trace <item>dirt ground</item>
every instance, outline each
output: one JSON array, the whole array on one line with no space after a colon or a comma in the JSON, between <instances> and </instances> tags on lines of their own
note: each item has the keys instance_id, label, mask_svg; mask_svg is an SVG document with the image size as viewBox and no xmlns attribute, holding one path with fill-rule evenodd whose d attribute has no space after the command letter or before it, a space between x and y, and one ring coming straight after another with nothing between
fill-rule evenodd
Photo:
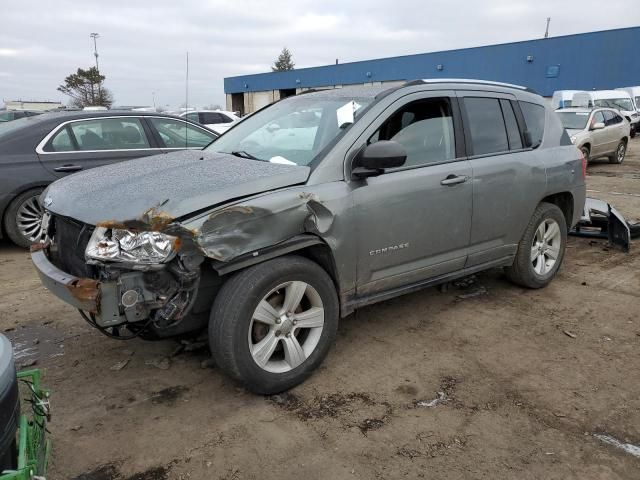
<instances>
[{"instance_id":1,"label":"dirt ground","mask_svg":"<svg viewBox=\"0 0 640 480\"><path fill-rule=\"evenodd\" d=\"M177 341L115 341L102 336L83 322L77 312L48 293L40 284L26 252L4 243L0 243L0 328L14 341L19 364L38 363L52 392L53 418L49 428L55 443L49 479L103 480L236 479L394 479L399 478L478 479L640 479L640 458L597 438L599 434L640 446L640 242L636 241L628 255L606 246L606 242L571 237L560 276L546 289L531 292L509 284L498 270L477 275L474 282L452 286L446 293L434 288L363 309L342 322L336 344L320 370L303 385L282 396L262 397L245 392L214 368L201 368L208 356L206 349L176 352ZM604 159L589 166L588 195L612 202L629 219L640 219L640 140L634 140L624 165L609 165Z\"/></svg>"}]
</instances>

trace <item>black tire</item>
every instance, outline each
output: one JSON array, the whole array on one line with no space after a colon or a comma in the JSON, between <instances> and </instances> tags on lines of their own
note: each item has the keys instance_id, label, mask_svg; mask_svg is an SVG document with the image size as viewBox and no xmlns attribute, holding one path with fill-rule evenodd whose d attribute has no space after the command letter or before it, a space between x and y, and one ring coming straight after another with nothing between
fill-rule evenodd
<instances>
[{"instance_id":1,"label":"black tire","mask_svg":"<svg viewBox=\"0 0 640 480\"><path fill-rule=\"evenodd\" d=\"M620 164L624 161L625 155L626 157L627 141L621 140L618 145L614 154L608 157L609 163L612 164Z\"/></svg>"},{"instance_id":2,"label":"black tire","mask_svg":"<svg viewBox=\"0 0 640 480\"><path fill-rule=\"evenodd\" d=\"M555 276L562 263L564 257L567 240L567 230L566 221L563 213L559 207L553 204L542 202L537 207L533 214L529 223L526 228L522 238L518 245L517 253L512 266L506 268L506 275L512 282L523 287L535 289L547 286ZM531 253L537 229L545 220L553 220L558 224L560 231L560 242L559 251L555 263L551 269L543 275L536 272L531 259Z\"/></svg>"},{"instance_id":3,"label":"black tire","mask_svg":"<svg viewBox=\"0 0 640 480\"><path fill-rule=\"evenodd\" d=\"M590 149L586 146L582 146L580 149L584 156L587 163L589 162Z\"/></svg>"},{"instance_id":4,"label":"black tire","mask_svg":"<svg viewBox=\"0 0 640 480\"><path fill-rule=\"evenodd\" d=\"M297 256L283 256L248 268L236 274L225 283L218 293L212 307L209 325L209 340L213 358L218 366L228 375L241 383L252 392L262 394L273 394L287 390L301 383L310 376L326 356L336 336L339 318L339 304L335 286L329 275L317 264L303 257ZM252 316L259 302L271 291L283 283L291 281L303 281L312 286L320 297L324 311L324 324L317 346L304 362L291 370L283 373L274 373L266 371L257 364L251 355L248 338Z\"/></svg>"},{"instance_id":5,"label":"black tire","mask_svg":"<svg viewBox=\"0 0 640 480\"><path fill-rule=\"evenodd\" d=\"M11 241L20 247L27 248L34 242L22 234L17 223L17 215L20 208L25 202L35 197L39 197L43 190L43 188L36 188L25 191L12 200L5 212L4 219L4 230Z\"/></svg>"},{"instance_id":6,"label":"black tire","mask_svg":"<svg viewBox=\"0 0 640 480\"><path fill-rule=\"evenodd\" d=\"M17 441L14 439L9 447L4 452L0 452L0 473L5 470L9 470L17 468L17 459L18 455L17 448Z\"/></svg>"}]
</instances>

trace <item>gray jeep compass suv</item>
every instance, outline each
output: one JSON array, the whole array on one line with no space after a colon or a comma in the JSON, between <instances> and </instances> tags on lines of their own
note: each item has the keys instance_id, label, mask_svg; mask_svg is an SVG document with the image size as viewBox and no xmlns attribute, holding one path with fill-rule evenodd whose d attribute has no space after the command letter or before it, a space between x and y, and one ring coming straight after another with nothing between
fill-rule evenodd
<instances>
[{"instance_id":1,"label":"gray jeep compass suv","mask_svg":"<svg viewBox=\"0 0 640 480\"><path fill-rule=\"evenodd\" d=\"M58 180L43 193L45 239L32 248L32 258L43 282L55 295L79 309L84 319L107 336L155 338L208 330L211 353L221 369L256 393L272 393L285 390L303 381L322 362L335 338L339 320L360 307L493 267L503 267L513 283L533 289L546 286L562 264L568 228L578 221L585 201L584 160L543 98L523 87L471 80L419 80L397 88L357 87L313 92L281 100L243 120L202 151L183 151L97 168Z\"/></svg>"}]
</instances>

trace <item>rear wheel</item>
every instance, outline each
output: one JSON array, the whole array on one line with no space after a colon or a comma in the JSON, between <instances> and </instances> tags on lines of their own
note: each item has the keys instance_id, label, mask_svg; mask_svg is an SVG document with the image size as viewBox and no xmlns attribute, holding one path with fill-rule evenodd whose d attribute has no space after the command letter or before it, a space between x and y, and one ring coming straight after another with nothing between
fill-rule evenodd
<instances>
[{"instance_id":1,"label":"rear wheel","mask_svg":"<svg viewBox=\"0 0 640 480\"><path fill-rule=\"evenodd\" d=\"M609 163L616 164L621 164L624 160L626 154L627 144L623 139L617 146L616 151L613 155L609 156Z\"/></svg>"},{"instance_id":2,"label":"rear wheel","mask_svg":"<svg viewBox=\"0 0 640 480\"><path fill-rule=\"evenodd\" d=\"M228 280L218 293L212 309L209 327L209 338L213 356L216 362L226 374L238 380L247 388L255 393L272 394L289 389L305 380L322 362L335 338L338 324L339 308L335 287L330 277L320 266L305 258L296 256L286 256L271 260L244 270Z\"/></svg>"},{"instance_id":3,"label":"rear wheel","mask_svg":"<svg viewBox=\"0 0 640 480\"><path fill-rule=\"evenodd\" d=\"M519 244L513 265L506 269L507 276L513 283L529 288L542 288L549 284L556 274L561 265L564 256L567 236L567 229L565 217L560 208L553 204L542 202L536 209L529 223Z\"/></svg>"},{"instance_id":4,"label":"rear wheel","mask_svg":"<svg viewBox=\"0 0 640 480\"><path fill-rule=\"evenodd\" d=\"M39 197L43 190L41 187L24 192L16 197L10 204L5 213L4 222L4 228L9 238L17 245L25 248L40 240L42 233L42 219L43 211L39 202Z\"/></svg>"}]
</instances>

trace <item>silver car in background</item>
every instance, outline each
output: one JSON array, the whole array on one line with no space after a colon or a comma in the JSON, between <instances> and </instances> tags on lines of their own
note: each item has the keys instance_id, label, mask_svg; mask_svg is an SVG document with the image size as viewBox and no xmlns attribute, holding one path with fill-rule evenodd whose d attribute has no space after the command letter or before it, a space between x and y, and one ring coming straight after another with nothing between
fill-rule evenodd
<instances>
[{"instance_id":1,"label":"silver car in background","mask_svg":"<svg viewBox=\"0 0 640 480\"><path fill-rule=\"evenodd\" d=\"M597 109L575 107L562 109L556 111L573 144L581 150L587 161L602 157L608 157L609 163L620 164L624 160L630 136L630 124L617 110L609 108L595 108Z\"/></svg>"}]
</instances>

